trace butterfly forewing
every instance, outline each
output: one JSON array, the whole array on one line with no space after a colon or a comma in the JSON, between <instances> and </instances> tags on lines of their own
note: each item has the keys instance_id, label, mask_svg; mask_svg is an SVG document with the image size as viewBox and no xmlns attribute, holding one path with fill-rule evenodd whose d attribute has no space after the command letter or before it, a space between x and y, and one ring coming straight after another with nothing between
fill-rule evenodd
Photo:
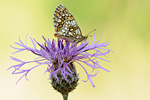
<instances>
[{"instance_id":1,"label":"butterfly forewing","mask_svg":"<svg viewBox=\"0 0 150 100\"><path fill-rule=\"evenodd\" d=\"M61 4L60 6L59 4L54 13L53 21L54 25L54 26L56 33L54 36L58 38L64 39L65 38L72 42L77 42L81 41L85 39L85 37L83 37L81 31L74 18L72 14L68 11L66 7Z\"/></svg>"}]
</instances>

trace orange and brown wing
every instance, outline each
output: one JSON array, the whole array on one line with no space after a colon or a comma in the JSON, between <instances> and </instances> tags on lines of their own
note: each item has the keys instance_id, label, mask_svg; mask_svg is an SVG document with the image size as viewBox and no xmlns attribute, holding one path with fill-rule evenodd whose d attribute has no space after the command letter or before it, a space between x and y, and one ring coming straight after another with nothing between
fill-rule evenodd
<instances>
[{"instance_id":1,"label":"orange and brown wing","mask_svg":"<svg viewBox=\"0 0 150 100\"><path fill-rule=\"evenodd\" d=\"M66 7L62 5L58 5L58 6L55 11L54 14L53 20L54 26L56 33L54 36L57 36L55 37L63 39L65 36L65 38L69 38L74 39L75 42L76 40L82 38L82 34L80 29L75 20L72 14L68 11Z\"/></svg>"}]
</instances>

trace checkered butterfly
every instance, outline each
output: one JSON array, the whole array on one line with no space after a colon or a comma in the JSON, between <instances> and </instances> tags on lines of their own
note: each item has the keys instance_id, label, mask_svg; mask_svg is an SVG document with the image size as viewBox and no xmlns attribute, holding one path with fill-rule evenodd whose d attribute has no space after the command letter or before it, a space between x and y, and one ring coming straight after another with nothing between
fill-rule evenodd
<instances>
[{"instance_id":1,"label":"checkered butterfly","mask_svg":"<svg viewBox=\"0 0 150 100\"><path fill-rule=\"evenodd\" d=\"M89 37L87 36L82 36L82 33L73 16L67 9L66 7L61 4L62 5L58 5L58 7L56 9L54 13L53 20L54 26L56 33L55 32L54 36L61 39L65 39L65 38L71 42L74 43L78 42L77 43L87 39Z\"/></svg>"}]
</instances>

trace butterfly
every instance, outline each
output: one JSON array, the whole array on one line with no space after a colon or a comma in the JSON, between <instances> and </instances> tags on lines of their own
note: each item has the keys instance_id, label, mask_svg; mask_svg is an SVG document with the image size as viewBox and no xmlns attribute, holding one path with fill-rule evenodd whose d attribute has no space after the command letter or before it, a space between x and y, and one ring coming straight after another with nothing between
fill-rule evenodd
<instances>
[{"instance_id":1,"label":"butterfly","mask_svg":"<svg viewBox=\"0 0 150 100\"><path fill-rule=\"evenodd\" d=\"M66 7L61 4L59 4L54 13L53 20L54 25L54 29L56 33L55 32L54 36L61 39L66 39L71 42L73 43L77 43L87 39L89 37L87 36L83 36L81 31L72 14L68 11Z\"/></svg>"}]
</instances>

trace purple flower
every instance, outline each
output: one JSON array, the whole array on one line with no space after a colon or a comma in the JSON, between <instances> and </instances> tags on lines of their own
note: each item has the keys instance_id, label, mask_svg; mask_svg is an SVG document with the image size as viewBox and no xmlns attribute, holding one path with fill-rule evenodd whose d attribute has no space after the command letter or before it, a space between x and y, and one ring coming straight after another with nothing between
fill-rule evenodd
<instances>
[{"instance_id":1,"label":"purple flower","mask_svg":"<svg viewBox=\"0 0 150 100\"><path fill-rule=\"evenodd\" d=\"M17 50L15 53L23 51L30 51L34 54L40 56L32 61L23 61L18 59L14 57L11 57L12 60L19 62L19 64L11 66L9 69L14 67L14 72L13 70L12 74L19 74L23 73L23 75L17 82L24 77L27 79L27 76L30 71L35 68L36 68L41 65L48 65L48 67L46 71L44 72L47 73L47 71L50 75L49 76L49 80L53 75L59 82L59 79L57 75L58 72L62 72L61 73L66 81L69 81L67 77L66 79L66 75L72 76L73 74L71 73L73 73L69 66L69 64L74 63L77 65L83 68L87 76L87 80L83 82L85 82L89 80L91 83L93 87L95 87L91 78L96 76L97 75L99 71L97 70L102 69L108 72L110 72L108 70L104 68L99 64L98 59L104 60L105 61L109 61L100 57L105 56L112 50L106 49L106 47L109 43L108 42L100 43L100 38L99 41L95 43L95 34L93 37L93 40L91 44L89 44L87 40L86 42L80 44L74 43L69 42L67 39L63 40L59 39L50 41L48 38L48 40L43 37L43 38L45 42L42 44L41 44L34 39L30 38L34 48L29 47L25 44L19 39L19 43L14 43L20 46L20 48L18 48L11 46L13 48ZM30 63L34 63L33 62L37 63L37 65L31 68L27 69L23 69L23 66ZM86 70L86 67L91 67L92 69L90 73ZM37 43L40 48L41 49L37 49L36 45ZM90 53L91 50L95 52L94 53ZM55 65L55 64L57 64L57 69ZM84 67L83 64L88 66L86 66Z\"/></svg>"}]
</instances>

